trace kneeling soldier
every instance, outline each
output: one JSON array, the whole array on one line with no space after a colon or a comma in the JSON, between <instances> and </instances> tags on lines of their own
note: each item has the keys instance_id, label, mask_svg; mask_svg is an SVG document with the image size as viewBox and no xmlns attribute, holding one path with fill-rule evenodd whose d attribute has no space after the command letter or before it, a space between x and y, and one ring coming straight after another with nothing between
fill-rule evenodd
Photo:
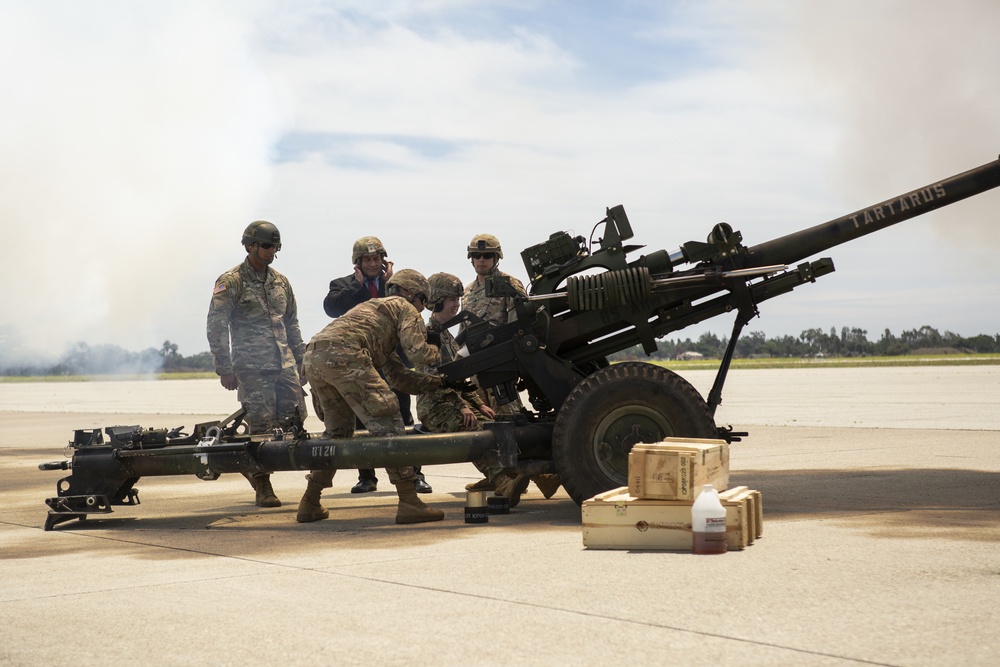
<instances>
[{"instance_id":1,"label":"kneeling soldier","mask_svg":"<svg viewBox=\"0 0 1000 667\"><path fill-rule=\"evenodd\" d=\"M405 435L405 429L396 398L390 386L408 393L422 393L443 386L441 377L407 369L395 352L398 344L413 363L423 366L437 366L439 357L437 349L427 343L426 327L420 315L425 306L429 289L428 281L417 271L405 269L395 272L387 282L386 297L373 298L358 305L325 327L307 345L304 360L305 373L323 415L326 438L348 438L353 436L356 416L372 435ZM386 468L390 481L396 486L399 499L395 523L406 524L442 520L444 513L426 506L416 494L414 468ZM322 489L331 487L335 470L312 470L307 476L308 485L298 507L297 522L309 522L327 518L330 514L320 503Z\"/></svg>"}]
</instances>

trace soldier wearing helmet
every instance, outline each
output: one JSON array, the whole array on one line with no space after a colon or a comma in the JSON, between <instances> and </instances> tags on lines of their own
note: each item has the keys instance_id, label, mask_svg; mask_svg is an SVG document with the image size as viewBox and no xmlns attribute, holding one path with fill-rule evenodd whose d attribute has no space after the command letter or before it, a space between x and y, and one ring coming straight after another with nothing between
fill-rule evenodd
<instances>
[{"instance_id":1,"label":"soldier wearing helmet","mask_svg":"<svg viewBox=\"0 0 1000 667\"><path fill-rule=\"evenodd\" d=\"M482 430L481 423L495 418L495 413L479 392L473 389L461 391L443 387L417 396L417 414L421 424L430 431L438 433L477 430ZM458 359L459 346L445 324L457 315L464 290L460 278L446 273L437 273L429 277L430 292L428 303L431 313L427 326L428 333L439 338L440 365L446 364ZM489 481L499 480L503 475L503 469L499 464L495 451L491 451L482 460L473 462ZM421 367L416 370L432 373L437 371L430 367Z\"/></svg>"},{"instance_id":2,"label":"soldier wearing helmet","mask_svg":"<svg viewBox=\"0 0 1000 667\"><path fill-rule=\"evenodd\" d=\"M465 295L463 301L463 308L496 325L504 324L514 317L514 303L511 297L485 297L485 282L487 277L493 275L509 277L512 285L519 293L526 295L523 285L519 280L498 270L499 260L503 258L502 246L496 236L488 234L477 234L471 241L467 250L467 258L471 260L471 264L477 275L475 280L465 286Z\"/></svg>"},{"instance_id":3,"label":"soldier wearing helmet","mask_svg":"<svg viewBox=\"0 0 1000 667\"><path fill-rule=\"evenodd\" d=\"M334 320L312 338L305 350L304 368L324 421L326 438L349 438L354 434L356 419L373 435L405 435L405 426L391 387L404 392L418 394L442 387L442 376L416 372L405 366L396 351L400 347L409 358L421 366L437 368L439 357L437 349L427 343L427 331L421 315L430 291L428 281L415 270L402 269L387 280L386 296L368 299ZM386 468L391 483L396 486L399 499L395 523L405 524L441 520L444 512L427 507L417 496L415 487L416 473L412 467ZM307 476L307 487L299 505L296 518L298 522L311 522L327 518L329 513L320 502L322 490L331 487L335 470L313 470Z\"/></svg>"},{"instance_id":4,"label":"soldier wearing helmet","mask_svg":"<svg viewBox=\"0 0 1000 667\"><path fill-rule=\"evenodd\" d=\"M487 297L485 293L486 278L492 276L508 277L513 288L522 295L527 296L524 286L518 279L499 271L498 265L504 254L499 239L491 234L478 234L472 238L467 249L467 257L476 273L476 278L465 287L462 308L498 327L516 318L514 297L505 296ZM511 506L515 506L528 484L529 479L520 477L511 484L501 478L497 493L509 497ZM547 499L557 491L560 484L557 475L540 475L532 478ZM510 416L519 413L523 407L519 399L499 406L492 393L488 392L491 406L497 414ZM487 489L496 483L488 477L478 482L475 488Z\"/></svg>"},{"instance_id":5,"label":"soldier wearing helmet","mask_svg":"<svg viewBox=\"0 0 1000 667\"><path fill-rule=\"evenodd\" d=\"M393 278L393 262L387 260L388 253L380 239L374 236L363 236L354 242L352 249L353 274L332 280L323 304L326 314L333 318L340 317L359 304L371 299L386 296L386 283ZM374 469L360 469L358 481L352 489L352 493L376 492L378 480ZM413 424L410 395L396 390L396 397L405 426ZM432 489L418 466L416 488L419 493L431 493ZM410 365L402 350L397 350L404 364Z\"/></svg>"},{"instance_id":6,"label":"soldier wearing helmet","mask_svg":"<svg viewBox=\"0 0 1000 667\"><path fill-rule=\"evenodd\" d=\"M270 267L281 245L280 233L275 225L259 219L246 227L241 241L248 255L244 262L221 275L216 282L207 319L207 335L216 370L223 388L238 391L237 398L248 409L245 418L252 434L269 432L278 427L288 428L296 418L304 421L306 412L300 369L305 349L298 322L296 301L290 284L285 276ZM255 503L262 507L278 507L281 503L274 493L267 473L246 476L255 490Z\"/></svg>"}]
</instances>

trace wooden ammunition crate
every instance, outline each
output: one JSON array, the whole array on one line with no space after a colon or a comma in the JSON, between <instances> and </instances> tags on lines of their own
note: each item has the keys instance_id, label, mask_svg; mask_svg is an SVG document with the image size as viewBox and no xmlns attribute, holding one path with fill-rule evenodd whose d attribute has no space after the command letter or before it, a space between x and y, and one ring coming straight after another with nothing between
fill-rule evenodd
<instances>
[{"instance_id":1,"label":"wooden ammunition crate","mask_svg":"<svg viewBox=\"0 0 1000 667\"><path fill-rule=\"evenodd\" d=\"M636 549L692 551L693 546L691 515L692 501L641 499L630 495L627 487L621 487L585 500L582 507L583 541L585 547L595 549ZM741 486L720 493L720 499L727 512L727 549L740 551L762 535L763 511L760 492Z\"/></svg>"},{"instance_id":2,"label":"wooden ammunition crate","mask_svg":"<svg viewBox=\"0 0 1000 667\"><path fill-rule=\"evenodd\" d=\"M718 491L725 491L729 482L729 444L723 440L684 438L667 438L658 443L636 444L629 453L628 476L628 491L632 497L644 499L677 500L694 501L704 484L711 484Z\"/></svg>"}]
</instances>

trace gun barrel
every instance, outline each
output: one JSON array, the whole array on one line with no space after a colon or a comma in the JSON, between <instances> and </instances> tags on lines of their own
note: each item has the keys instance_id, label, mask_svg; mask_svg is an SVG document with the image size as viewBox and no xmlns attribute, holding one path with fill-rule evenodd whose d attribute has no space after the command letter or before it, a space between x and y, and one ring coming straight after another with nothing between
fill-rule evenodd
<instances>
[{"instance_id":1,"label":"gun barrel","mask_svg":"<svg viewBox=\"0 0 1000 667\"><path fill-rule=\"evenodd\" d=\"M748 248L746 267L753 267L775 264L791 264L841 244L1000 186L1000 159L909 192L830 221Z\"/></svg>"}]
</instances>

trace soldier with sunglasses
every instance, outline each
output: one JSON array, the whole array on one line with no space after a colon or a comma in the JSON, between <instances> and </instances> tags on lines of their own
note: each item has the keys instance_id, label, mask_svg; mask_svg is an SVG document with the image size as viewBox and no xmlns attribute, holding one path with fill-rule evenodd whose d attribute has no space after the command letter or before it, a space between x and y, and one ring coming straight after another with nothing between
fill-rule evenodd
<instances>
[{"instance_id":1,"label":"soldier with sunglasses","mask_svg":"<svg viewBox=\"0 0 1000 667\"><path fill-rule=\"evenodd\" d=\"M489 234L477 234L471 241L467 249L467 255L476 273L476 279L465 286L462 304L463 309L472 313L496 326L502 325L516 318L514 298L506 296L487 297L485 292L486 280L489 276L507 277L515 290L526 297L526 292L521 281L498 270L499 260L503 258L502 247L497 237ZM519 477L513 480L501 478L499 482L488 477L469 487L479 490L496 489L496 494L507 496L512 507L517 504L529 481L528 477ZM556 474L542 474L531 478L547 500L559 489L560 481ZM509 416L518 414L523 408L519 399L501 406L497 404L493 394L489 393L490 405L498 416Z\"/></svg>"},{"instance_id":2,"label":"soldier with sunglasses","mask_svg":"<svg viewBox=\"0 0 1000 667\"><path fill-rule=\"evenodd\" d=\"M476 273L476 279L466 286L462 303L463 309L471 312L494 325L504 324L514 318L514 300L510 297L486 297L485 292L486 278L491 275L505 276L510 278L511 285L521 294L526 295L523 285L519 280L498 270L499 260L503 258L502 248L497 237L487 234L480 234L475 236L469 244L467 255Z\"/></svg>"},{"instance_id":3,"label":"soldier with sunglasses","mask_svg":"<svg viewBox=\"0 0 1000 667\"><path fill-rule=\"evenodd\" d=\"M280 234L276 226L266 221L255 221L246 228L241 241L248 255L241 264L221 275L216 282L207 319L207 335L216 371L225 390L236 390L238 399L247 409L245 417L251 434L268 433L277 427L286 428L292 424L298 408L300 419L305 420L306 414L301 369L305 348L298 321L296 301L290 284L286 277L270 267L281 246ZM280 507L281 503L274 492L267 472L244 474L255 491L255 503L261 507Z\"/></svg>"}]
</instances>

